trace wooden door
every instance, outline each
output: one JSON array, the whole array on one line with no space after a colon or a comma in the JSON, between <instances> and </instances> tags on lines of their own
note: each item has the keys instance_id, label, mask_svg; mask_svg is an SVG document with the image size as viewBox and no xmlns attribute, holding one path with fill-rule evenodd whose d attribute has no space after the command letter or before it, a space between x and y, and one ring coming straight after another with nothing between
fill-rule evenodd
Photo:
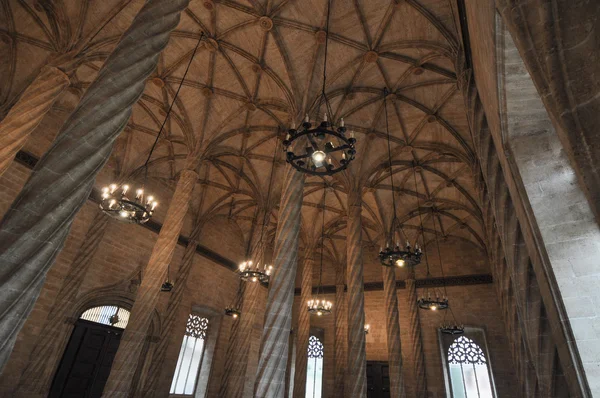
<instances>
[{"instance_id":1,"label":"wooden door","mask_svg":"<svg viewBox=\"0 0 600 398\"><path fill-rule=\"evenodd\" d=\"M367 398L390 398L389 364L386 362L367 361Z\"/></svg>"},{"instance_id":2,"label":"wooden door","mask_svg":"<svg viewBox=\"0 0 600 398\"><path fill-rule=\"evenodd\" d=\"M118 348L123 330L121 329L80 319L76 322L75 327L54 378L50 392L49 398L100 398L109 375L112 363Z\"/></svg>"}]
</instances>

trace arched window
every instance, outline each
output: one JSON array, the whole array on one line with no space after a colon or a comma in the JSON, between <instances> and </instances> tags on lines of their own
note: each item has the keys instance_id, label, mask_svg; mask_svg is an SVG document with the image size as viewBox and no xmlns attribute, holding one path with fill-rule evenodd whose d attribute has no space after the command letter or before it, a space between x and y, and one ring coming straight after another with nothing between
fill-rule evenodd
<instances>
[{"instance_id":1,"label":"arched window","mask_svg":"<svg viewBox=\"0 0 600 398\"><path fill-rule=\"evenodd\" d=\"M130 311L120 307L114 306L99 306L97 307L93 307L85 311L80 317L80 319L124 329L126 328L130 315Z\"/></svg>"},{"instance_id":2,"label":"arched window","mask_svg":"<svg viewBox=\"0 0 600 398\"><path fill-rule=\"evenodd\" d=\"M306 390L306 398L321 398L322 391L324 346L316 336L311 335L309 339L309 343L307 355L308 356Z\"/></svg>"},{"instance_id":3,"label":"arched window","mask_svg":"<svg viewBox=\"0 0 600 398\"><path fill-rule=\"evenodd\" d=\"M181 347L174 376L172 382L169 394L193 395L195 388L198 375L202 362L209 322L207 318L191 313L187 322L185 335Z\"/></svg>"},{"instance_id":4,"label":"arched window","mask_svg":"<svg viewBox=\"0 0 600 398\"><path fill-rule=\"evenodd\" d=\"M453 398L494 398L495 396L491 381L487 358L480 346L468 337L462 335L454 340L448 349L447 354L447 360L451 389Z\"/></svg>"}]
</instances>

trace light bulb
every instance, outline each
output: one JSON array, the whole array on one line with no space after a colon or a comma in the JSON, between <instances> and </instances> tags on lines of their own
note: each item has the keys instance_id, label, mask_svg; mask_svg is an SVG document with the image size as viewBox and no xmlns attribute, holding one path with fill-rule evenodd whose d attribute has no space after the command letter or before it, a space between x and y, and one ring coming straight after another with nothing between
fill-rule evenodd
<instances>
[{"instance_id":1,"label":"light bulb","mask_svg":"<svg viewBox=\"0 0 600 398\"><path fill-rule=\"evenodd\" d=\"M258 278L257 280L257 277L253 277L252 280L252 282L257 282Z\"/></svg>"},{"instance_id":2,"label":"light bulb","mask_svg":"<svg viewBox=\"0 0 600 398\"><path fill-rule=\"evenodd\" d=\"M315 163L315 165L321 164L325 159L326 158L326 154L322 151L321 150L313 152L312 157L312 158Z\"/></svg>"},{"instance_id":3,"label":"light bulb","mask_svg":"<svg viewBox=\"0 0 600 398\"><path fill-rule=\"evenodd\" d=\"M129 188L129 186L128 185L124 185L122 188L122 194L125 195Z\"/></svg>"},{"instance_id":4,"label":"light bulb","mask_svg":"<svg viewBox=\"0 0 600 398\"><path fill-rule=\"evenodd\" d=\"M116 200L114 199L112 199L109 203L109 208L111 208L116 204Z\"/></svg>"},{"instance_id":5,"label":"light bulb","mask_svg":"<svg viewBox=\"0 0 600 398\"><path fill-rule=\"evenodd\" d=\"M154 200L153 196L149 196L147 199L147 202L150 203L154 201Z\"/></svg>"},{"instance_id":6,"label":"light bulb","mask_svg":"<svg viewBox=\"0 0 600 398\"><path fill-rule=\"evenodd\" d=\"M325 113L324 116L324 121L327 122L328 120L327 113Z\"/></svg>"},{"instance_id":7,"label":"light bulb","mask_svg":"<svg viewBox=\"0 0 600 398\"><path fill-rule=\"evenodd\" d=\"M106 199L110 196L108 192L103 192L102 194L102 198L105 199Z\"/></svg>"},{"instance_id":8,"label":"light bulb","mask_svg":"<svg viewBox=\"0 0 600 398\"><path fill-rule=\"evenodd\" d=\"M142 197L143 193L143 189L138 189L136 192L136 198L139 199Z\"/></svg>"},{"instance_id":9,"label":"light bulb","mask_svg":"<svg viewBox=\"0 0 600 398\"><path fill-rule=\"evenodd\" d=\"M431 308L431 310L435 311L436 309L437 311L437 306L433 305Z\"/></svg>"},{"instance_id":10,"label":"light bulb","mask_svg":"<svg viewBox=\"0 0 600 398\"><path fill-rule=\"evenodd\" d=\"M320 312L319 310L317 313L318 316L321 316L322 314L321 310Z\"/></svg>"},{"instance_id":11,"label":"light bulb","mask_svg":"<svg viewBox=\"0 0 600 398\"><path fill-rule=\"evenodd\" d=\"M345 126L344 121L343 117L342 119L341 117L340 123L340 127L344 127Z\"/></svg>"},{"instance_id":12,"label":"light bulb","mask_svg":"<svg viewBox=\"0 0 600 398\"><path fill-rule=\"evenodd\" d=\"M306 114L305 118L305 122L308 123L310 122L310 119L308 114Z\"/></svg>"},{"instance_id":13,"label":"light bulb","mask_svg":"<svg viewBox=\"0 0 600 398\"><path fill-rule=\"evenodd\" d=\"M234 313L233 316L234 319L238 317L238 315Z\"/></svg>"},{"instance_id":14,"label":"light bulb","mask_svg":"<svg viewBox=\"0 0 600 398\"><path fill-rule=\"evenodd\" d=\"M109 188L107 187L103 187L102 190L103 192L108 193L109 192Z\"/></svg>"},{"instance_id":15,"label":"light bulb","mask_svg":"<svg viewBox=\"0 0 600 398\"><path fill-rule=\"evenodd\" d=\"M120 216L124 218L126 218L130 215L129 214L128 212L123 210L123 211L120 212Z\"/></svg>"},{"instance_id":16,"label":"light bulb","mask_svg":"<svg viewBox=\"0 0 600 398\"><path fill-rule=\"evenodd\" d=\"M350 133L350 138L355 138L354 132L352 130Z\"/></svg>"},{"instance_id":17,"label":"light bulb","mask_svg":"<svg viewBox=\"0 0 600 398\"><path fill-rule=\"evenodd\" d=\"M155 202L152 203L151 211L152 210L154 210L158 204L159 203L155 201Z\"/></svg>"},{"instance_id":18,"label":"light bulb","mask_svg":"<svg viewBox=\"0 0 600 398\"><path fill-rule=\"evenodd\" d=\"M110 193L113 193L116 189L117 188L116 184L111 184L110 187Z\"/></svg>"},{"instance_id":19,"label":"light bulb","mask_svg":"<svg viewBox=\"0 0 600 398\"><path fill-rule=\"evenodd\" d=\"M403 267L405 264L405 260L401 259L397 259L399 260L396 260L395 265L399 267Z\"/></svg>"}]
</instances>

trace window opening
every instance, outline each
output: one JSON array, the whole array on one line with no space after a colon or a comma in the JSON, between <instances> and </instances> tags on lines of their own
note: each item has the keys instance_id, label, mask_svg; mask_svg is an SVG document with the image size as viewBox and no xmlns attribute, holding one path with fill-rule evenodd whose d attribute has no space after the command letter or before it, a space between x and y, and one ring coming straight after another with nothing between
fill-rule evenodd
<instances>
[{"instance_id":1,"label":"window opening","mask_svg":"<svg viewBox=\"0 0 600 398\"><path fill-rule=\"evenodd\" d=\"M448 349L447 356L452 394L453 398L494 398L494 395L491 383L488 362L483 351L478 344L471 339L463 335L454 340Z\"/></svg>"},{"instance_id":2,"label":"window opening","mask_svg":"<svg viewBox=\"0 0 600 398\"><path fill-rule=\"evenodd\" d=\"M194 314L190 314L187 322L185 335L181 347L175 371L170 390L170 394L176 394L191 395L194 393L195 387L202 361L209 322L207 318Z\"/></svg>"},{"instance_id":3,"label":"window opening","mask_svg":"<svg viewBox=\"0 0 600 398\"><path fill-rule=\"evenodd\" d=\"M316 336L310 335L307 354L308 358L307 369L306 398L321 398L322 394L323 363L324 353L324 347L321 341Z\"/></svg>"}]
</instances>

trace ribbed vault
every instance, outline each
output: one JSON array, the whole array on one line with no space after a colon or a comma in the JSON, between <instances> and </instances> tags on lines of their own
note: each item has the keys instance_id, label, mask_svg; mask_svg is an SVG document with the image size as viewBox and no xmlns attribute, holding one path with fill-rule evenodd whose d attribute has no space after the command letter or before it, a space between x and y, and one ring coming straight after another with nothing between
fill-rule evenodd
<instances>
[{"instance_id":1,"label":"ribbed vault","mask_svg":"<svg viewBox=\"0 0 600 398\"><path fill-rule=\"evenodd\" d=\"M200 181L192 208L206 225L217 226L224 218L236 223L242 241L250 241L256 218L266 209L269 215L267 233L273 234L277 220L277 207L284 163L280 142L292 120L298 121L307 112L315 119L324 115L317 100L322 81L327 0L192 0L134 111L126 130L121 134L108 167L110 171L99 177L98 185L111 178L140 180L145 172L141 168L154 141L202 30L209 37L201 44L151 160L148 174L157 196L163 198L157 220L163 216L176 179L190 153L201 154ZM332 263L344 260L347 193L354 188L363 190L363 238L370 247L380 248L391 217L392 195L396 195L397 212L407 238L412 241L424 231L426 243L433 238L434 227L442 239L465 240L485 250L482 217L472 173L477 161L471 146L462 98L458 92L454 67L458 41L452 0L332 0L326 89L336 121L343 117L358 139L357 158L349 169L326 181L314 176L306 179L302 233L302 245L315 248L320 237L323 194L326 187L326 255ZM1 84L0 111L5 112L45 63L52 62L70 71L72 88L55 106L54 114L67 111L87 87L143 2L139 0L109 0L91 3L84 0L0 0L0 50L8 55L0 63ZM391 190L383 101L387 100L393 159L392 169L395 191ZM387 87L391 93L385 99L382 88ZM271 178L274 153L277 167ZM272 195L267 192L272 178Z\"/></svg>"}]
</instances>

